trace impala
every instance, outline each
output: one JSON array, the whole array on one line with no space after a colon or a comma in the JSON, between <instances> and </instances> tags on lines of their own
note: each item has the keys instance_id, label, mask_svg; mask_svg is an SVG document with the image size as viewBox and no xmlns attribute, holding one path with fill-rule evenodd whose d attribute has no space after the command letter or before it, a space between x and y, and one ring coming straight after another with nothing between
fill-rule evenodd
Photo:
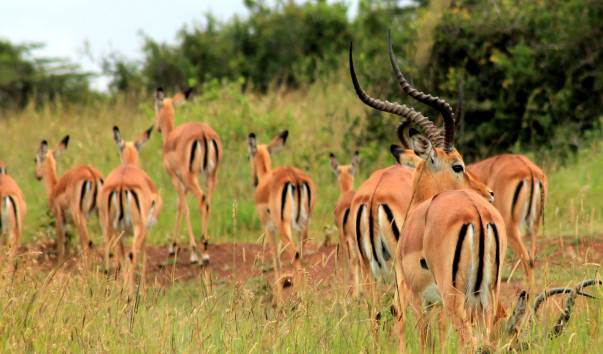
<instances>
[{"instance_id":1,"label":"impala","mask_svg":"<svg viewBox=\"0 0 603 354\"><path fill-rule=\"evenodd\" d=\"M175 253L178 233L182 214L184 214L189 235L191 251L190 260L192 264L198 262L197 247L192 228L189 209L186 199L186 195L189 191L196 199L201 214L203 251L202 252L202 266L209 262L207 229L210 211L211 198L215 188L219 161L222 156L222 144L219 136L210 126L204 123L188 122L174 128L174 108L185 101L188 97L192 89L187 89L171 98L164 98L163 90L159 88L156 93L156 103L157 131L163 135L163 165L169 175L178 194L178 205L175 229L169 251L170 255ZM199 183L199 175L205 181L206 193L204 193Z\"/></svg>"},{"instance_id":2,"label":"impala","mask_svg":"<svg viewBox=\"0 0 603 354\"><path fill-rule=\"evenodd\" d=\"M502 217L487 201L493 202L493 192L474 175L466 170L461 156L454 147L454 118L451 108L445 101L420 92L408 84L397 67L390 40L390 59L399 82L411 97L437 108L444 118L444 134L430 121L420 113L408 107L372 98L365 93L356 78L350 49L350 71L356 92L362 102L373 108L402 116L423 130L427 137L421 135L414 129L407 130L414 151L404 150L397 146L392 146L392 153L400 164L414 168L411 185L397 186L411 191L410 208L395 251L395 262L398 302L395 306L400 332L400 350L404 350L403 321L402 310L406 306L407 286L416 294L422 295L428 312L432 304L442 303L450 320L464 344L471 337L471 327L467 325L466 309L476 314L475 318L484 315L487 331L491 327L493 308L498 301L501 268L506 242ZM420 326L421 336L424 344L425 330ZM369 242L360 240L360 244L369 246ZM401 205L401 199L390 203ZM467 242L462 242L468 233ZM360 232L359 239L366 233ZM468 192L460 189L473 189Z\"/></svg>"},{"instance_id":3,"label":"impala","mask_svg":"<svg viewBox=\"0 0 603 354\"><path fill-rule=\"evenodd\" d=\"M20 237L22 230L27 208L24 196L21 190L15 180L7 174L6 166L0 160L0 234L4 243L7 239L10 248L9 255L9 259L13 259L16 255L18 251Z\"/></svg>"},{"instance_id":4,"label":"impala","mask_svg":"<svg viewBox=\"0 0 603 354\"><path fill-rule=\"evenodd\" d=\"M133 285L133 279L136 268L139 251L142 255L142 271L141 282L144 282L145 270L145 246L148 233L151 227L156 223L162 208L162 200L154 183L149 177L139 166L139 150L149 139L153 127L144 132L134 142L123 142L118 127L113 127L113 137L120 154L121 165L110 173L100 191L99 200L100 219L105 238L105 255L106 269L109 270L109 254L113 245L117 245L117 253L116 264L125 260L124 234L133 234L132 248L128 256L131 263L129 274L129 285Z\"/></svg>"},{"instance_id":5,"label":"impala","mask_svg":"<svg viewBox=\"0 0 603 354\"><path fill-rule=\"evenodd\" d=\"M342 193L336 203L334 213L334 220L339 232L339 242L342 252L342 260L344 271L344 279L349 277L350 271L353 278L353 286L356 287L359 283L360 271L358 261L356 242L353 237L353 222L350 217L350 210L352 201L356 192L353 190L354 180L354 176L360 160L358 151L356 151L353 157L350 165L339 165L334 154L330 153L330 164L337 178Z\"/></svg>"},{"instance_id":6,"label":"impala","mask_svg":"<svg viewBox=\"0 0 603 354\"><path fill-rule=\"evenodd\" d=\"M270 154L283 148L289 132L285 130L268 144L262 144L258 145L254 133L250 134L247 141L255 190L255 196L256 212L265 229L266 237L270 245L273 257L275 279L273 305L281 301L282 284L280 255L281 251L280 242L277 247L276 232L280 236L284 249L290 255L294 270L293 284L297 289L302 283L302 271L301 260L303 249L303 244L307 237L312 209L316 201L316 194L313 182L306 174L297 168L279 167L272 169ZM292 230L299 231L299 238L297 246L292 237Z\"/></svg>"},{"instance_id":7,"label":"impala","mask_svg":"<svg viewBox=\"0 0 603 354\"><path fill-rule=\"evenodd\" d=\"M489 186L493 189L497 197L493 204L501 214L504 220L509 243L511 247L519 256L523 263L529 287L534 285L534 260L536 249L536 240L544 210L544 206L548 189L548 183L545 175L540 168L523 155L503 154L466 166ZM522 235L529 237L531 242L531 254L527 251L522 241Z\"/></svg>"},{"instance_id":8,"label":"impala","mask_svg":"<svg viewBox=\"0 0 603 354\"><path fill-rule=\"evenodd\" d=\"M68 170L58 179L56 173L56 160L67 148L70 136L66 135L53 150L49 150L46 139L40 143L36 160L36 169L35 176L37 180L44 180L46 189L49 199L49 205L55 219L56 225L58 257L59 264L63 262L65 250L65 230L67 223L74 224L78 232L80 244L86 259L93 244L88 235L86 220L91 213L98 213L97 204L97 197L99 190L103 183L103 175L94 167L87 165L77 165Z\"/></svg>"}]
</instances>

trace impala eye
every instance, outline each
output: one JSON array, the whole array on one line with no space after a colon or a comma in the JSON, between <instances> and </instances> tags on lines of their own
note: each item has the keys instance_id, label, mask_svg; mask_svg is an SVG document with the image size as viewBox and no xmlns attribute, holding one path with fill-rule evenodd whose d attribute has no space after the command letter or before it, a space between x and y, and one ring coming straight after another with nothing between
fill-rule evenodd
<instances>
[{"instance_id":1,"label":"impala eye","mask_svg":"<svg viewBox=\"0 0 603 354\"><path fill-rule=\"evenodd\" d=\"M452 168L454 172L458 173L462 173L464 170L463 166L461 165L453 165Z\"/></svg>"}]
</instances>

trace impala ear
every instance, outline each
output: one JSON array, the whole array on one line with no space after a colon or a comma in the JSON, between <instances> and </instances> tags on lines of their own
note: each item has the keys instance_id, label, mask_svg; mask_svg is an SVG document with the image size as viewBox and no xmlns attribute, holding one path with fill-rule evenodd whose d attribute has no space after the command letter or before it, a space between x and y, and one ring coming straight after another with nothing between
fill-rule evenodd
<instances>
[{"instance_id":1,"label":"impala ear","mask_svg":"<svg viewBox=\"0 0 603 354\"><path fill-rule=\"evenodd\" d=\"M124 151L125 145L122 138L118 127L114 125L113 130L113 138L118 148L120 153Z\"/></svg>"},{"instance_id":2,"label":"impala ear","mask_svg":"<svg viewBox=\"0 0 603 354\"><path fill-rule=\"evenodd\" d=\"M330 157L329 158L331 167L334 172L336 176L339 176L341 174L341 170L338 165L337 161L333 153L330 153Z\"/></svg>"},{"instance_id":3,"label":"impala ear","mask_svg":"<svg viewBox=\"0 0 603 354\"><path fill-rule=\"evenodd\" d=\"M7 174L7 171L5 166L3 162L1 160L0 163L0 174Z\"/></svg>"},{"instance_id":4,"label":"impala ear","mask_svg":"<svg viewBox=\"0 0 603 354\"><path fill-rule=\"evenodd\" d=\"M190 87L180 92L173 97L173 106L175 107L185 102L188 98L192 90L192 88Z\"/></svg>"},{"instance_id":5,"label":"impala ear","mask_svg":"<svg viewBox=\"0 0 603 354\"><path fill-rule=\"evenodd\" d=\"M416 155L423 160L427 161L431 158L432 162L436 160L435 152L432 144L430 140L421 134L415 129L411 128L409 131L410 144Z\"/></svg>"},{"instance_id":6,"label":"impala ear","mask_svg":"<svg viewBox=\"0 0 603 354\"><path fill-rule=\"evenodd\" d=\"M412 168L416 168L417 164L419 163L420 159L412 150L407 150L397 145L391 145L390 150L392 154L398 163L402 166Z\"/></svg>"},{"instance_id":7,"label":"impala ear","mask_svg":"<svg viewBox=\"0 0 603 354\"><path fill-rule=\"evenodd\" d=\"M46 140L42 140L39 146L38 151L38 157L40 161L44 161L45 158L48 152L48 145Z\"/></svg>"},{"instance_id":8,"label":"impala ear","mask_svg":"<svg viewBox=\"0 0 603 354\"><path fill-rule=\"evenodd\" d=\"M257 151L257 143L256 138L254 133L250 133L250 134L247 141L248 148L250 156L253 157L256 155Z\"/></svg>"},{"instance_id":9,"label":"impala ear","mask_svg":"<svg viewBox=\"0 0 603 354\"><path fill-rule=\"evenodd\" d=\"M136 139L135 143L134 143L137 150L140 150L141 147L147 143L150 138L151 133L154 127L155 126L152 126L144 132Z\"/></svg>"},{"instance_id":10,"label":"impala ear","mask_svg":"<svg viewBox=\"0 0 603 354\"><path fill-rule=\"evenodd\" d=\"M267 147L269 153L279 150L283 148L286 142L288 135L288 130L285 130L269 143Z\"/></svg>"},{"instance_id":11,"label":"impala ear","mask_svg":"<svg viewBox=\"0 0 603 354\"><path fill-rule=\"evenodd\" d=\"M70 137L69 135L66 135L52 151L53 157L56 159L65 152L68 146L69 141Z\"/></svg>"},{"instance_id":12,"label":"impala ear","mask_svg":"<svg viewBox=\"0 0 603 354\"><path fill-rule=\"evenodd\" d=\"M356 170L358 166L360 161L359 152L357 151L355 151L350 167L348 170L348 172L352 175L354 175Z\"/></svg>"}]
</instances>

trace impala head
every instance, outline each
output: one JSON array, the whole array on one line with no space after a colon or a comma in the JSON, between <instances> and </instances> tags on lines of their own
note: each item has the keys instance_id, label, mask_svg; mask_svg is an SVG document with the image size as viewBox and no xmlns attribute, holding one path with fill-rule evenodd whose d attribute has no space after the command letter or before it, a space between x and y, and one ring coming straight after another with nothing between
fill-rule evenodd
<instances>
[{"instance_id":1,"label":"impala head","mask_svg":"<svg viewBox=\"0 0 603 354\"><path fill-rule=\"evenodd\" d=\"M142 146L149 140L153 127L152 126L141 134L136 140L127 142L123 141L118 127L114 125L113 130L113 138L119 150L120 154L120 159L122 164L126 164L139 165L139 151Z\"/></svg>"},{"instance_id":2,"label":"impala head","mask_svg":"<svg viewBox=\"0 0 603 354\"><path fill-rule=\"evenodd\" d=\"M337 161L333 153L330 154L330 163L333 170L338 179L339 184L342 192L346 192L353 189L354 179L354 175L357 168L360 160L358 151L356 151L353 157L350 165L338 165Z\"/></svg>"},{"instance_id":3,"label":"impala head","mask_svg":"<svg viewBox=\"0 0 603 354\"><path fill-rule=\"evenodd\" d=\"M157 130L160 134L165 129L172 130L174 123L174 108L178 105L185 102L188 98L193 88L188 88L170 98L166 98L162 88L157 88L155 95L156 124Z\"/></svg>"},{"instance_id":4,"label":"impala head","mask_svg":"<svg viewBox=\"0 0 603 354\"><path fill-rule=\"evenodd\" d=\"M62 139L54 149L50 150L48 148L48 144L46 140L43 140L40 144L38 148L38 154L34 160L36 164L36 168L35 177L38 181L42 179L45 174L56 171L56 160L67 148L69 141L69 134Z\"/></svg>"},{"instance_id":5,"label":"impala head","mask_svg":"<svg viewBox=\"0 0 603 354\"><path fill-rule=\"evenodd\" d=\"M391 145L391 152L401 166L416 168L412 183L416 188L417 192L413 203L427 199L443 191L448 190L473 189L479 192L489 202L494 202L494 192L484 184L472 173L466 169L462 157L455 148L451 153L445 152L443 148L434 147L431 141L414 129L410 129L409 140L412 150L408 150L396 145Z\"/></svg>"},{"instance_id":6,"label":"impala head","mask_svg":"<svg viewBox=\"0 0 603 354\"><path fill-rule=\"evenodd\" d=\"M416 187L417 194L413 200L414 203L427 199L444 190L457 189L475 189L486 199L491 202L494 200L493 192L474 175L466 170L462 157L454 147L454 134L455 128L454 115L449 104L443 100L421 92L412 87L403 76L397 65L393 52L390 38L389 43L391 64L399 83L407 94L420 102L435 108L442 114L444 122L443 132L431 121L419 112L404 105L372 98L368 96L361 86L355 73L351 45L349 59L351 76L356 93L362 102L373 108L403 117L403 122L398 128L398 134L401 138L402 143L411 145L412 150L405 150L398 146L392 146L391 151L398 162L405 166L417 168L413 178L413 188ZM411 123L426 134L422 136L417 130L410 128ZM408 132L408 139L404 136Z\"/></svg>"},{"instance_id":7,"label":"impala head","mask_svg":"<svg viewBox=\"0 0 603 354\"><path fill-rule=\"evenodd\" d=\"M258 185L259 181L264 175L272 170L271 163L270 154L278 150L282 149L286 142L288 136L288 132L286 129L276 137L268 144L257 144L256 138L254 133L250 134L247 141L253 177L254 186Z\"/></svg>"}]
</instances>

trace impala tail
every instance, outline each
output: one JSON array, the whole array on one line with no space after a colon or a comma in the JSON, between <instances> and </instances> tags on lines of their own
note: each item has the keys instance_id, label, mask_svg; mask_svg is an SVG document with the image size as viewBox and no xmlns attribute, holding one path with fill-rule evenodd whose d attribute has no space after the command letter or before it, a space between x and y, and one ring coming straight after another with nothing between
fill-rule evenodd
<instances>
[{"instance_id":1,"label":"impala tail","mask_svg":"<svg viewBox=\"0 0 603 354\"><path fill-rule=\"evenodd\" d=\"M515 190L511 207L511 214L514 219L518 221L520 232L525 235L530 235L538 233L539 221L543 214L546 195L546 188L545 190L546 181L544 177L540 178L536 177L531 169L530 177L521 180L517 185Z\"/></svg>"},{"instance_id":2,"label":"impala tail","mask_svg":"<svg viewBox=\"0 0 603 354\"><path fill-rule=\"evenodd\" d=\"M387 262L391 259L394 251L390 251L387 245L386 236L382 231L391 229L391 234L399 236L399 231L390 209L387 204L379 204L374 212L372 203L369 204L361 204L356 215L356 225L355 230L360 254L368 263L375 279L389 274L389 268Z\"/></svg>"},{"instance_id":3,"label":"impala tail","mask_svg":"<svg viewBox=\"0 0 603 354\"><path fill-rule=\"evenodd\" d=\"M83 182L80 190L79 207L82 212L87 217L92 213L97 212L98 208L97 201L97 197L102 186L103 182L103 178L96 178L93 174L92 179L88 179Z\"/></svg>"},{"instance_id":4,"label":"impala tail","mask_svg":"<svg viewBox=\"0 0 603 354\"><path fill-rule=\"evenodd\" d=\"M8 233L13 227L19 228L18 206L12 196L2 196L0 199L0 234L4 233Z\"/></svg>"},{"instance_id":5,"label":"impala tail","mask_svg":"<svg viewBox=\"0 0 603 354\"><path fill-rule=\"evenodd\" d=\"M453 287L460 290L464 289L465 298L469 307L488 308L494 304L490 304L490 295L497 285L498 281L501 264L500 253L500 242L499 231L495 223L483 222L482 217L478 212L478 223L470 222L462 225L459 231L459 235L454 255L452 271L452 281ZM459 265L465 262L463 258L468 259L469 266L465 268ZM462 269L466 269L465 277L462 274Z\"/></svg>"},{"instance_id":6,"label":"impala tail","mask_svg":"<svg viewBox=\"0 0 603 354\"><path fill-rule=\"evenodd\" d=\"M203 137L204 139L196 140L192 143L189 166L190 172L195 172L207 175L211 175L216 171L219 161L219 151L218 142L214 139Z\"/></svg>"},{"instance_id":7,"label":"impala tail","mask_svg":"<svg viewBox=\"0 0 603 354\"><path fill-rule=\"evenodd\" d=\"M282 190L281 199L281 221L285 220L286 217L289 216L292 228L300 232L308 227L308 223L310 218L312 194L308 182L302 182L296 181L294 182L286 182Z\"/></svg>"},{"instance_id":8,"label":"impala tail","mask_svg":"<svg viewBox=\"0 0 603 354\"><path fill-rule=\"evenodd\" d=\"M148 229L154 225L157 221L155 213L156 205L156 201L153 200L148 213L145 213L144 209L141 203L140 193L132 189L123 189L113 191L109 194L108 207L109 217L114 229L122 231L127 230L133 233L132 226L137 224L141 218L145 218L145 214L146 214L145 228Z\"/></svg>"}]
</instances>

